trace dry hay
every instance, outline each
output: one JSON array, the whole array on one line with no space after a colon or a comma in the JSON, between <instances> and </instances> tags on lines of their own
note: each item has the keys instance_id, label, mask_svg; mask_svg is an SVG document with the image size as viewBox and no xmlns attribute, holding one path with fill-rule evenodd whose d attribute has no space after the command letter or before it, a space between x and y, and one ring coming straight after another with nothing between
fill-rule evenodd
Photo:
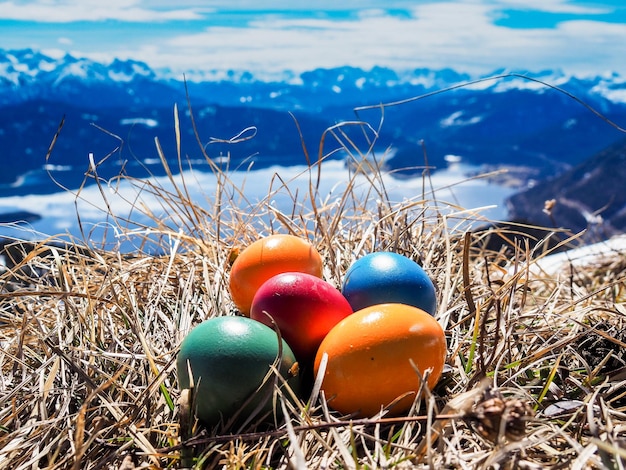
<instances>
[{"instance_id":1,"label":"dry hay","mask_svg":"<svg viewBox=\"0 0 626 470\"><path fill-rule=\"evenodd\" d=\"M73 243L49 241L31 245L2 276L0 300L0 468L17 469L243 468L623 468L625 463L626 399L626 292L624 285L626 262L622 252L603 265L546 275L529 270L534 261L550 253L519 244L513 252L485 252L479 236L467 230L467 222L480 219L479 215L423 195L397 203L388 200L379 170L361 155L352 152L354 167L368 165L369 194L356 193L351 180L343 193L330 200L315 192L318 163L311 163L309 194L292 194L278 177L268 196L280 191L293 199L292 211L279 211L266 200L241 208L242 190L231 183L228 170L213 167L219 184L210 209L202 208L188 197L184 179L168 188L123 177L159 199L170 217L166 220L155 215L152 226L134 232L135 239L157 239L158 251L121 254L113 250L79 249ZM209 317L236 314L226 286L234 250L267 233L293 233L311 239L325 259L325 278L338 287L349 263L371 250L394 250L419 261L436 282L439 304L437 318L446 331L449 348L446 371L435 391L422 390L407 417L351 420L333 413L318 390L294 402L276 395L277 423L268 426L254 420L243 429L207 429L187 420L185 396L176 388L175 357L180 341L193 325Z\"/></svg>"}]
</instances>

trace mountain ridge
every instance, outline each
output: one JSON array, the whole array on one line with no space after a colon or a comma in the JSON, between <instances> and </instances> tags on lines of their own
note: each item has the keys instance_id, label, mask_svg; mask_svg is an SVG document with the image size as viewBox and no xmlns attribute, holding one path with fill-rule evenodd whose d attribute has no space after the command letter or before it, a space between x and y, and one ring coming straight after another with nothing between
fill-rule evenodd
<instances>
[{"instance_id":1,"label":"mountain ridge","mask_svg":"<svg viewBox=\"0 0 626 470\"><path fill-rule=\"evenodd\" d=\"M233 101L218 104L249 104L244 93L254 85L265 94L270 86L273 91L268 98L274 101L286 92L301 89L311 92L322 89L333 97L349 92L358 93L389 89L394 96L408 92L428 92L439 91L450 86L461 86L469 90L491 90L495 92L503 92L513 89L533 89L539 92L548 91L548 87L540 82L556 86L568 85L572 93L582 98L589 96L603 97L615 102L622 101L626 103L626 78L616 73L583 76L567 75L558 70L543 70L535 72L498 69L487 75L475 76L449 68L436 69L418 68L402 71L376 66L368 70L350 66L314 69L298 74L286 70L282 79L264 79L251 72L231 71L220 73L208 71L204 75L190 71L189 76L176 74L166 70L154 70L145 62L130 59L124 60L117 58L109 64L67 54L55 56L31 49L13 50L0 49L0 84L12 87L12 92L22 91L22 87L35 85L58 86L67 80L74 85L78 82L130 84L135 81L150 82L177 90L181 82L200 90L223 85L218 90L223 91L234 85L240 92L237 96L226 92L225 99ZM256 106L264 106L271 102L262 101ZM2 89L0 96L5 99L6 89ZM494 78L510 75L506 80ZM17 94L16 99L22 98Z\"/></svg>"},{"instance_id":2,"label":"mountain ridge","mask_svg":"<svg viewBox=\"0 0 626 470\"><path fill-rule=\"evenodd\" d=\"M547 227L564 228L573 233L587 231L586 238L605 239L617 234L626 232L626 194L622 189L626 176L626 137L618 142L604 149L578 165L560 175L538 183L533 187L512 196L508 199L507 204L510 216L515 219L531 220L536 224Z\"/></svg>"}]
</instances>

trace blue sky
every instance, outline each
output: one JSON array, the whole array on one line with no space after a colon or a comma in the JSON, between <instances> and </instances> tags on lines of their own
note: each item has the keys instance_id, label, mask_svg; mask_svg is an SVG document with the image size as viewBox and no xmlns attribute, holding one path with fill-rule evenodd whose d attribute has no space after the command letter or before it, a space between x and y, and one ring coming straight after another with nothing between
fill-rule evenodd
<instances>
[{"instance_id":1,"label":"blue sky","mask_svg":"<svg viewBox=\"0 0 626 470\"><path fill-rule=\"evenodd\" d=\"M488 74L500 68L535 71L557 69L580 75L597 75L615 71L626 77L626 3L622 0L590 1L554 0L484 0L425 1L319 0L305 3L314 5L312 9L299 0L254 1L134 0L51 0L0 1L0 49L32 48L59 55L66 52L107 62L115 57L141 60L158 69L168 68L175 72L245 70L272 75L291 70L297 73L315 68L348 65L370 68L377 65L401 70L421 67L438 68L448 67L473 74Z\"/></svg>"}]
</instances>

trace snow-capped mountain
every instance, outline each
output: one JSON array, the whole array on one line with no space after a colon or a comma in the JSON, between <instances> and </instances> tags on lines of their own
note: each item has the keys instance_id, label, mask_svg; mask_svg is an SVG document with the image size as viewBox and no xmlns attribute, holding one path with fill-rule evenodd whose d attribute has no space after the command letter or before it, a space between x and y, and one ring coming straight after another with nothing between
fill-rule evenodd
<instances>
[{"instance_id":1,"label":"snow-capped mountain","mask_svg":"<svg viewBox=\"0 0 626 470\"><path fill-rule=\"evenodd\" d=\"M204 161L198 138L211 157L230 154L230 166L235 168L254 160L257 167L305 163L300 131L311 155L317 155L323 130L338 122L359 119L371 124L369 139L376 133L377 153L389 149L384 165L393 170L424 165L422 142L426 147L430 166L445 167L451 156L476 165L513 165L526 168L526 174L541 179L567 170L624 136L607 119L626 127L626 79L618 75L573 78L558 71L541 71L530 74L495 71L491 77L473 77L450 69L395 71L380 67L367 70L351 67L312 70L298 75L287 72L281 81L260 81L251 72L192 72L186 77L177 77L166 71L156 71L138 60L118 60L105 64L69 55L53 56L29 49L14 51L0 50L0 158L11 163L0 176L5 191L33 191L17 184L22 175L47 168L75 168L65 174L69 186L80 183L89 151L98 158L112 154L99 168L114 174L125 160L137 163L136 172L145 170L146 162L158 160L154 140L157 136L167 157L176 158L172 110L176 103L180 112L184 154L197 161ZM368 144L361 129L345 128L346 136L366 152ZM227 142L247 127L255 127L254 137L236 145ZM331 153L340 146L335 139L327 139L321 151L343 159L345 152ZM47 161L46 154L63 118L64 126ZM371 106L355 115L353 108ZM132 164L125 164L125 171L132 171ZM192 112L195 122L195 131L190 118ZM383 107L380 103L399 103Z\"/></svg>"},{"instance_id":2,"label":"snow-capped mountain","mask_svg":"<svg viewBox=\"0 0 626 470\"><path fill-rule=\"evenodd\" d=\"M29 49L13 51L0 50L0 105L11 105L39 99L75 104L87 103L99 106L109 106L147 103L164 91L169 92L169 88L160 84L154 71L145 64L137 61L127 61L115 60L109 64L98 63L84 58L77 58L67 54L60 57L54 57ZM145 86L147 90L135 98L133 90L141 90Z\"/></svg>"},{"instance_id":3,"label":"snow-capped mountain","mask_svg":"<svg viewBox=\"0 0 626 470\"><path fill-rule=\"evenodd\" d=\"M550 70L535 72L497 70L488 76L476 77L450 69L433 70L421 68L412 70L396 71L381 66L367 70L348 66L329 69L316 69L297 75L287 71L281 79L266 81L258 79L250 72L232 71L191 71L184 76L177 76L168 70L155 71L141 61L116 59L109 63L100 63L70 55L54 56L30 49L18 50L0 50L0 103L8 104L34 98L44 98L55 92L61 102L75 97L65 95L69 84L83 89L106 84L112 94L127 85L151 85L148 89L135 91L157 103L185 93L181 86L186 81L190 89L198 91L201 96L194 98L216 104L236 106L242 104L274 108L290 104L303 109L310 109L313 102L321 109L333 103L354 102L360 101L369 104L442 90L448 87L462 85L465 91L476 92L504 93L514 90L529 90L541 93L550 92L549 85L560 87L582 99L606 99L614 103L626 103L626 78L617 74L577 77ZM508 74L515 74L506 78L498 78ZM170 92L163 95L164 89Z\"/></svg>"},{"instance_id":4,"label":"snow-capped mountain","mask_svg":"<svg viewBox=\"0 0 626 470\"><path fill-rule=\"evenodd\" d=\"M0 76L9 82L19 86L31 83L44 82L57 84L68 78L95 81L106 81L111 80L121 82L128 82L140 77L151 79L155 79L155 73L146 64L135 61L121 61L117 59L107 65L98 63L82 58L76 58L69 54L56 58L30 49L13 51L0 51Z\"/></svg>"}]
</instances>

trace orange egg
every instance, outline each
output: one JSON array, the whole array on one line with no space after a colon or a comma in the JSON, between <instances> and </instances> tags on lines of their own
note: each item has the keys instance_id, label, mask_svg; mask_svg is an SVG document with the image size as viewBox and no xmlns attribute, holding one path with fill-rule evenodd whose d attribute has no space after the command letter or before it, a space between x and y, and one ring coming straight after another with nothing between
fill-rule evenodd
<instances>
[{"instance_id":1,"label":"orange egg","mask_svg":"<svg viewBox=\"0 0 626 470\"><path fill-rule=\"evenodd\" d=\"M409 305L389 303L371 306L355 312L337 324L322 341L315 358L314 371L317 376L324 352L329 356L322 384L322 389L330 407L341 413L359 416L373 416L401 396L409 394L390 408L390 414L397 415L406 412L412 404L420 387L420 379L413 366L423 375L429 370L427 385L431 390L440 378L444 366L447 348L444 330L428 312Z\"/></svg>"},{"instance_id":2,"label":"orange egg","mask_svg":"<svg viewBox=\"0 0 626 470\"><path fill-rule=\"evenodd\" d=\"M232 264L230 275L229 286L232 299L239 310L244 314L249 316L251 306L254 295L261 285L273 276L286 272L302 272L322 278L323 263L319 253L308 240L291 235L281 234L275 234L257 240L240 252Z\"/></svg>"}]
</instances>

